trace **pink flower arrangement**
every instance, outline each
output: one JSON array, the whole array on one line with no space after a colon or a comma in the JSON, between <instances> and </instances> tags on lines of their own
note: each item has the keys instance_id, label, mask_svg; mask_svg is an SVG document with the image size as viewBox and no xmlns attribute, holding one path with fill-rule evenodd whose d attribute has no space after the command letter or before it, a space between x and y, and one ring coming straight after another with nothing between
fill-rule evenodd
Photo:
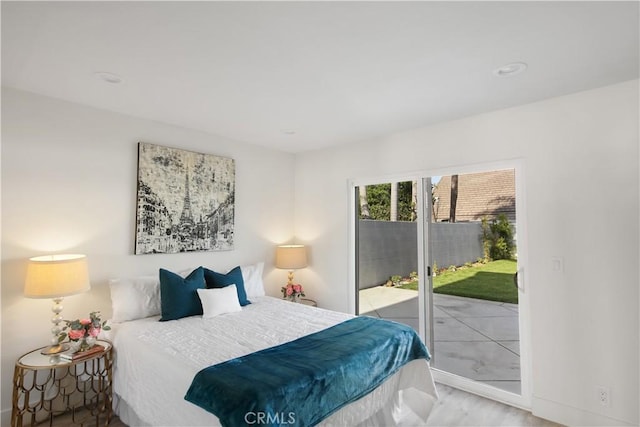
<instances>
[{"instance_id":1,"label":"pink flower arrangement","mask_svg":"<svg viewBox=\"0 0 640 427\"><path fill-rule=\"evenodd\" d=\"M97 338L102 330L111 330L110 326L107 326L107 322L100 319L100 312L91 312L89 318L78 319L74 320L65 320L66 325L63 329L63 331L69 330L61 334L58 341L62 341L67 337L72 341L84 340L86 338Z\"/></svg>"},{"instance_id":2,"label":"pink flower arrangement","mask_svg":"<svg viewBox=\"0 0 640 427\"><path fill-rule=\"evenodd\" d=\"M303 288L300 284L294 284L290 283L280 289L282 293L284 298L294 301L300 297L304 297L305 295Z\"/></svg>"}]
</instances>

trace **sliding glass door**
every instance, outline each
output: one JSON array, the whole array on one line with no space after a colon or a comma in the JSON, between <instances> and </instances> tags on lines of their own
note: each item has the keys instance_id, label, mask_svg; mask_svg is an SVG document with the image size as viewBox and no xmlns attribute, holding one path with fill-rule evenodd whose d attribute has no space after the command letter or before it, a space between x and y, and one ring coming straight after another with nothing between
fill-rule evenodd
<instances>
[{"instance_id":1,"label":"sliding glass door","mask_svg":"<svg viewBox=\"0 0 640 427\"><path fill-rule=\"evenodd\" d=\"M415 181L395 181L355 186L356 213L355 224L356 228L357 270L357 294L358 314L391 320L409 325L420 332L420 320L418 280L418 252L417 187Z\"/></svg>"},{"instance_id":2,"label":"sliding glass door","mask_svg":"<svg viewBox=\"0 0 640 427\"><path fill-rule=\"evenodd\" d=\"M528 364L523 362L522 334L529 334L521 322L527 311L521 309L523 290L524 247L519 245L518 237L520 228L516 211L519 196L516 192L516 170L512 168L480 169L438 176L419 175L388 180L353 183L353 245L356 313L406 323L417 330L432 354L431 366L438 381L522 407L527 407L529 401Z\"/></svg>"}]
</instances>

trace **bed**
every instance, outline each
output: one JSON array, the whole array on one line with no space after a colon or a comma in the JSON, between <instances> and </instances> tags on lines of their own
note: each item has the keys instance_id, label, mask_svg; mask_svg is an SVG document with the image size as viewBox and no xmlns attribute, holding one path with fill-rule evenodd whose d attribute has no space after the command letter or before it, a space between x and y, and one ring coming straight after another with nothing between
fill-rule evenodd
<instances>
[{"instance_id":1,"label":"bed","mask_svg":"<svg viewBox=\"0 0 640 427\"><path fill-rule=\"evenodd\" d=\"M116 352L114 376L114 410L126 425L179 426L209 426L222 425L219 417L184 399L197 373L206 368L294 341L301 337L325 331L332 327L344 324L355 316L294 303L264 295L260 278L253 280L254 287L249 273L252 266L243 267L247 295L251 302L240 309L207 317L207 313L161 322L157 310L157 280L150 276L143 279L111 281L111 290L115 316L109 338L113 341ZM366 395L344 406L321 421L320 425L335 426L377 425L384 426L425 424L437 395L427 360L420 358L407 363ZM255 416L246 420L248 424L261 424ZM281 424L289 424L285 418Z\"/></svg>"}]
</instances>

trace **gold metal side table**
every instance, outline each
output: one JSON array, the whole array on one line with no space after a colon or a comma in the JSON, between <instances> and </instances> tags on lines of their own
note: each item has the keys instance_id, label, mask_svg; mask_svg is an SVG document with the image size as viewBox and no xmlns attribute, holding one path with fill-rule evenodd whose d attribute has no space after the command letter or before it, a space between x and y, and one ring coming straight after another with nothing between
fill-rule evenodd
<instances>
[{"instance_id":1,"label":"gold metal side table","mask_svg":"<svg viewBox=\"0 0 640 427\"><path fill-rule=\"evenodd\" d=\"M102 345L104 350L81 359L70 361L56 355L52 356L41 354L42 348L29 352L18 359L14 370L11 427L20 427L27 425L45 424L52 425L57 417L64 416L65 425L95 426L108 425L112 417L112 380L113 348L112 343L106 340L98 340L96 344Z\"/></svg>"}]
</instances>

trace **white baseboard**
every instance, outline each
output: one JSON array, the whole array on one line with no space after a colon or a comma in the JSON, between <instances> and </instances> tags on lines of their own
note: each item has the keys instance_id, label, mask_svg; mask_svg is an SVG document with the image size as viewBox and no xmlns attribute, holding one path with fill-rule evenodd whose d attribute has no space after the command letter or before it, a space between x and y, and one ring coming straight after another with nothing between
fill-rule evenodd
<instances>
[{"instance_id":1,"label":"white baseboard","mask_svg":"<svg viewBox=\"0 0 640 427\"><path fill-rule=\"evenodd\" d=\"M539 397L533 396L532 401L532 412L535 416L553 421L568 426L586 426L595 427L616 426L633 427L638 425L636 424L612 418L599 414L544 399Z\"/></svg>"}]
</instances>

